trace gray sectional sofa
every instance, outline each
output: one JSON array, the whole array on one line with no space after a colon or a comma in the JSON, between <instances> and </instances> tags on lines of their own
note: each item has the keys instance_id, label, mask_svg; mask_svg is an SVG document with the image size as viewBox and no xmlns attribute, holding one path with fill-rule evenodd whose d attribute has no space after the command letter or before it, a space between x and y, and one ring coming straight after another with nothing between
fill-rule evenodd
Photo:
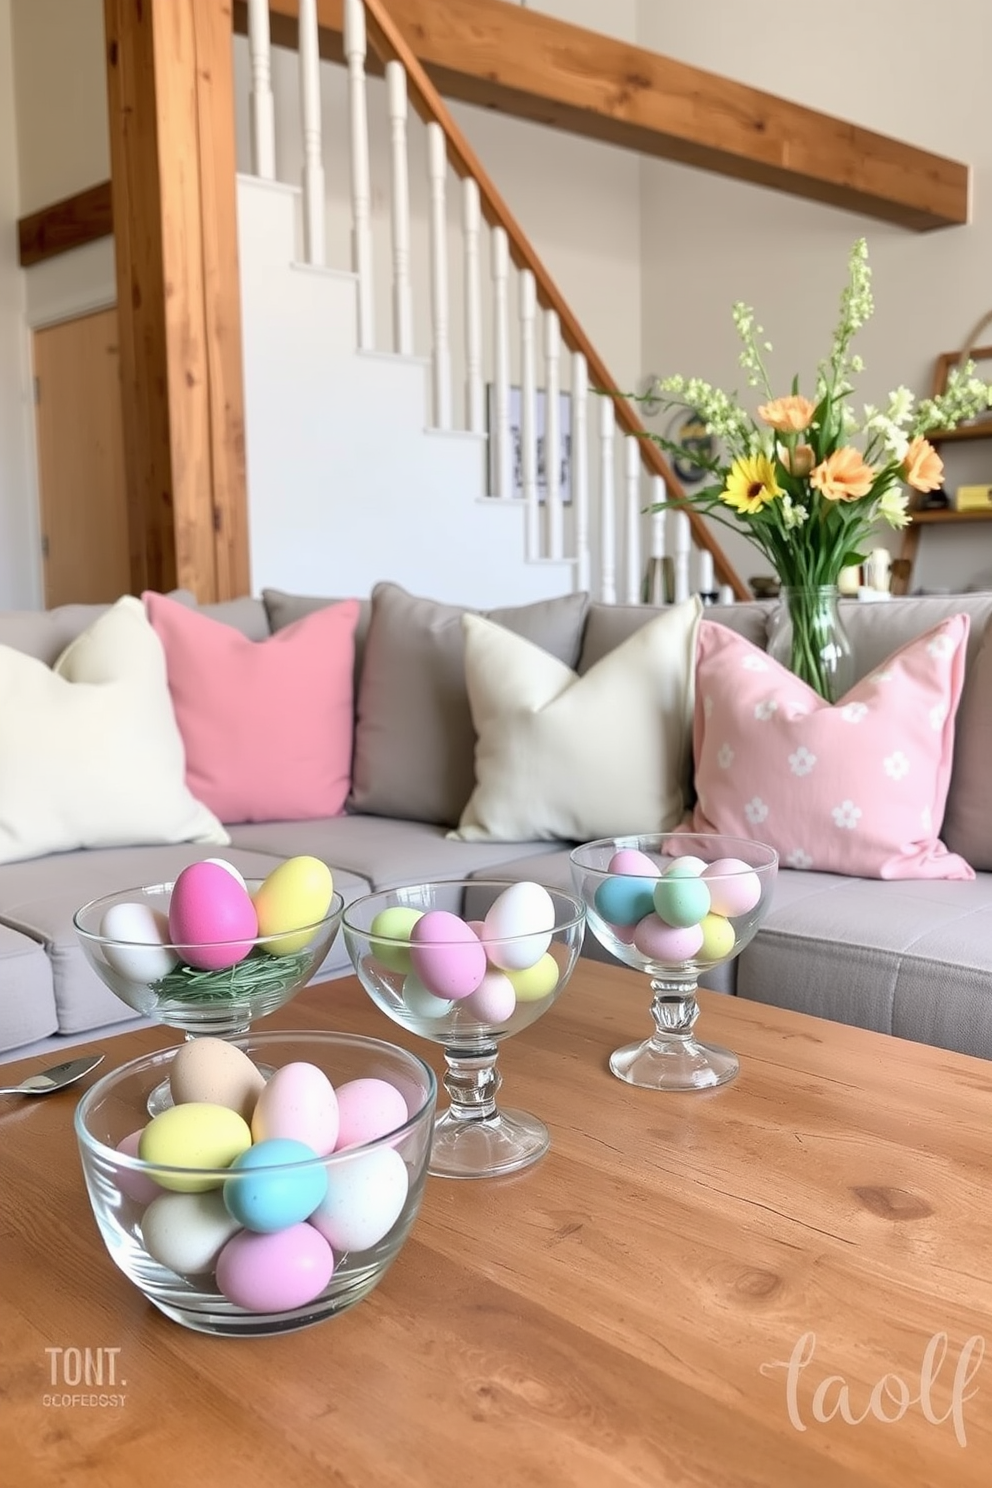
<instances>
[{"instance_id":1,"label":"gray sectional sofa","mask_svg":"<svg viewBox=\"0 0 992 1488\"><path fill-rule=\"evenodd\" d=\"M987 794L976 808L976 773L992 755L992 660L981 645L992 617L992 593L846 604L843 613L861 676L901 644L953 612L969 613L971 630L944 839L979 869L973 881L880 881L782 869L772 906L759 935L727 972L723 991L992 1058L992 812ZM474 735L461 667L462 627L458 609L413 596L387 582L362 604L355 661L356 724L353 787L346 815L316 821L225 823L232 842L222 852L248 876L262 876L284 856L310 852L328 862L347 901L374 889L434 877L532 878L564 887L569 885L568 842L459 841L448 836L472 788ZM0 1059L126 1027L132 1016L88 969L71 928L73 910L92 897L133 884L171 880L185 864L219 852L213 844L189 842L89 849L0 864ZM610 606L572 595L491 615L581 674L659 613L649 607ZM74 606L45 613L0 614L0 643L49 664L100 612L98 607ZM263 596L205 608L203 613L258 642L332 600L266 591ZM771 607L751 602L706 613L764 647ZM340 936L324 968L331 977L348 969ZM586 953L606 959L588 932Z\"/></svg>"}]
</instances>

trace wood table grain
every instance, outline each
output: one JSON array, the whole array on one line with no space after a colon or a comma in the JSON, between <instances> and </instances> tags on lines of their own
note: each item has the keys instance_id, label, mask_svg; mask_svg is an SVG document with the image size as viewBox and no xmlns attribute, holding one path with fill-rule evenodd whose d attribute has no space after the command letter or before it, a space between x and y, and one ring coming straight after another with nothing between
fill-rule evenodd
<instances>
[{"instance_id":1,"label":"wood table grain","mask_svg":"<svg viewBox=\"0 0 992 1488\"><path fill-rule=\"evenodd\" d=\"M295 1334L259 1340L218 1339L189 1332L158 1313L108 1260L89 1209L71 1125L77 1090L0 1104L0 1482L78 1488L299 1485L453 1488L476 1482L514 1488L704 1485L708 1488L985 1487L992 1479L992 1284L992 1220L988 1198L992 1145L992 1064L752 1003L705 994L699 1031L742 1055L739 1080L715 1092L669 1096L625 1087L607 1072L610 1050L647 1030L647 983L633 973L583 961L557 1006L502 1050L505 1100L540 1113L552 1129L552 1152L532 1169L501 1181L430 1181L412 1237L376 1292L345 1315ZM420 1050L440 1069L439 1050L404 1035L348 979L309 988L267 1025L370 1032ZM156 1028L103 1041L113 1063L175 1040ZM14 1076L51 1062L36 1058L3 1069ZM104 1383L85 1383L86 1355Z\"/></svg>"}]
</instances>

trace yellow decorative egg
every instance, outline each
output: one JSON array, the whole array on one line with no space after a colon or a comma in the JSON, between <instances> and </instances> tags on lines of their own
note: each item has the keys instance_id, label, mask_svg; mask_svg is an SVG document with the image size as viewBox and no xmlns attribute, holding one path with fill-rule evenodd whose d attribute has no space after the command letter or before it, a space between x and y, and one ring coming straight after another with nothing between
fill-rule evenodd
<instances>
[{"instance_id":1,"label":"yellow decorative egg","mask_svg":"<svg viewBox=\"0 0 992 1488\"><path fill-rule=\"evenodd\" d=\"M700 922L699 927L703 934L703 943L697 954L697 959L719 961L729 956L733 950L735 942L735 932L730 922L725 916L712 912L705 915Z\"/></svg>"},{"instance_id":2,"label":"yellow decorative egg","mask_svg":"<svg viewBox=\"0 0 992 1488\"><path fill-rule=\"evenodd\" d=\"M549 995L557 986L560 974L560 967L551 952L545 952L533 965L521 970L506 970L505 974L513 986L518 1002L536 1002Z\"/></svg>"},{"instance_id":3,"label":"yellow decorative egg","mask_svg":"<svg viewBox=\"0 0 992 1488\"><path fill-rule=\"evenodd\" d=\"M241 1115L227 1107L205 1102L189 1102L166 1109L151 1119L140 1135L137 1154L143 1161L168 1168L205 1169L225 1169L252 1144L251 1129ZM220 1187L224 1179L156 1171L154 1179L162 1188L178 1192L197 1193Z\"/></svg>"},{"instance_id":4,"label":"yellow decorative egg","mask_svg":"<svg viewBox=\"0 0 992 1488\"><path fill-rule=\"evenodd\" d=\"M293 955L304 949L312 940L312 932L301 927L313 926L325 916L330 906L333 893L333 879L331 871L324 862L312 856L304 855L288 859L270 873L253 896L260 937L276 936L262 947L273 956Z\"/></svg>"},{"instance_id":5,"label":"yellow decorative egg","mask_svg":"<svg viewBox=\"0 0 992 1488\"><path fill-rule=\"evenodd\" d=\"M412 964L409 949L410 936L414 925L422 916L423 911L405 906L394 906L383 910L374 916L369 929L370 949L375 960L385 967L405 974L411 972Z\"/></svg>"}]
</instances>

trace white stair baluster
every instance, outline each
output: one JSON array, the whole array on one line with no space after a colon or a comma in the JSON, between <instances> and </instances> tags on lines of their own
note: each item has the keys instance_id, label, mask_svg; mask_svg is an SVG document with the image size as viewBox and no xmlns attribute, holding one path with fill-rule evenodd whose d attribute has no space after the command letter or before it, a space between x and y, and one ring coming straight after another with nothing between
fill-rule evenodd
<instances>
[{"instance_id":1,"label":"white stair baluster","mask_svg":"<svg viewBox=\"0 0 992 1488\"><path fill-rule=\"evenodd\" d=\"M375 347L373 273L371 227L371 195L365 66L366 50L365 10L362 0L344 0L344 49L348 72L352 210L352 267L358 279L358 349L369 350Z\"/></svg>"},{"instance_id":2,"label":"white stair baluster","mask_svg":"<svg viewBox=\"0 0 992 1488\"><path fill-rule=\"evenodd\" d=\"M546 499L548 556L556 561L563 557L563 511L561 479L560 355L561 351L560 319L556 311L548 310L545 315L544 325L545 337L546 389L543 451Z\"/></svg>"},{"instance_id":3,"label":"white stair baluster","mask_svg":"<svg viewBox=\"0 0 992 1488\"><path fill-rule=\"evenodd\" d=\"M672 510L671 519L674 542L674 601L679 604L690 597L689 567L692 544L691 530L688 516L684 511Z\"/></svg>"},{"instance_id":4,"label":"white stair baluster","mask_svg":"<svg viewBox=\"0 0 992 1488\"><path fill-rule=\"evenodd\" d=\"M667 510L662 506L666 499L666 485L663 477L653 474L650 478L650 505L656 509L651 511L649 519L649 555L645 583L644 602L653 605L660 605L666 602L666 522Z\"/></svg>"},{"instance_id":5,"label":"white stair baluster","mask_svg":"<svg viewBox=\"0 0 992 1488\"><path fill-rule=\"evenodd\" d=\"M705 549L699 549L697 561L697 590L701 595L710 597L706 602L710 602L715 589L714 566L712 553Z\"/></svg>"},{"instance_id":6,"label":"white stair baluster","mask_svg":"<svg viewBox=\"0 0 992 1488\"><path fill-rule=\"evenodd\" d=\"M571 480L576 571L576 588L580 591L588 591L591 579L591 565L589 531L589 482L587 433L588 421L588 368L584 353L575 352L572 359Z\"/></svg>"},{"instance_id":7,"label":"white stair baluster","mask_svg":"<svg viewBox=\"0 0 992 1488\"><path fill-rule=\"evenodd\" d=\"M321 144L321 115L317 0L299 0L299 58L303 153L302 178L304 249L305 262L322 266L325 261L325 194Z\"/></svg>"},{"instance_id":8,"label":"white stair baluster","mask_svg":"<svg viewBox=\"0 0 992 1488\"><path fill-rule=\"evenodd\" d=\"M472 177L466 177L463 181L464 296L466 363L466 427L471 433L485 433L484 385L482 367L482 303L480 257L481 212L478 185Z\"/></svg>"},{"instance_id":9,"label":"white stair baluster","mask_svg":"<svg viewBox=\"0 0 992 1488\"><path fill-rule=\"evenodd\" d=\"M248 36L251 82L251 89L249 103L252 170L258 177L268 180L275 179L275 140L274 103L271 82L271 51L268 0L248 0Z\"/></svg>"},{"instance_id":10,"label":"white stair baluster","mask_svg":"<svg viewBox=\"0 0 992 1488\"><path fill-rule=\"evenodd\" d=\"M385 68L391 145L391 209L393 276L393 341L395 352L409 356L413 350L412 307L410 272L410 224L408 162L406 73L401 63L391 60Z\"/></svg>"},{"instance_id":11,"label":"white stair baluster","mask_svg":"<svg viewBox=\"0 0 992 1488\"><path fill-rule=\"evenodd\" d=\"M536 286L533 271L523 270L520 275L519 294L521 395L520 437L521 441L521 477L525 511L526 551L528 560L533 561L541 556L538 480L536 360L535 334L537 310Z\"/></svg>"},{"instance_id":12,"label":"white stair baluster","mask_svg":"<svg viewBox=\"0 0 992 1488\"><path fill-rule=\"evenodd\" d=\"M720 585L719 594L719 603L722 605L733 604L737 602L733 586L728 584Z\"/></svg>"},{"instance_id":13,"label":"white stair baluster","mask_svg":"<svg viewBox=\"0 0 992 1488\"><path fill-rule=\"evenodd\" d=\"M435 428L448 431L452 425L451 368L449 333L449 287L447 241L446 189L447 164L446 143L442 126L432 122L427 126L428 168L430 187L430 254L431 266L432 356Z\"/></svg>"},{"instance_id":14,"label":"white stair baluster","mask_svg":"<svg viewBox=\"0 0 992 1488\"><path fill-rule=\"evenodd\" d=\"M600 401L600 418L599 422L600 444L600 597L604 603L616 603L616 524L614 456L614 410L612 400L604 395Z\"/></svg>"},{"instance_id":15,"label":"white stair baluster","mask_svg":"<svg viewBox=\"0 0 992 1488\"><path fill-rule=\"evenodd\" d=\"M491 268L493 284L493 312L494 420L488 436L494 442L492 452L493 494L502 499L509 499L513 493L513 465L510 434L509 411L509 323L508 300L509 257L507 233L502 227L493 229L491 240Z\"/></svg>"},{"instance_id":16,"label":"white stair baluster","mask_svg":"<svg viewBox=\"0 0 992 1488\"><path fill-rule=\"evenodd\" d=\"M637 604L640 598L641 576L640 499L641 441L637 436L627 435L625 442L625 574L625 596L627 604Z\"/></svg>"}]
</instances>

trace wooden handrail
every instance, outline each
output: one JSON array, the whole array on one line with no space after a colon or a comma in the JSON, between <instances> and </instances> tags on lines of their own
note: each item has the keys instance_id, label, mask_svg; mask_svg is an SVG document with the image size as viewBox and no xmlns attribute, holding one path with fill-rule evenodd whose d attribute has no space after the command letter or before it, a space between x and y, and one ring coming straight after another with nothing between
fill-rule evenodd
<instances>
[{"instance_id":1,"label":"wooden handrail","mask_svg":"<svg viewBox=\"0 0 992 1488\"><path fill-rule=\"evenodd\" d=\"M717 543L701 515L687 499L684 490L656 445L652 444L631 400L617 389L617 385L534 248L490 178L425 71L380 0L364 0L368 38L383 62L398 60L406 71L409 95L418 114L426 122L437 122L446 136L449 159L458 176L473 178L478 185L483 213L488 225L506 230L513 264L534 274L539 304L557 313L566 345L586 356L592 386L614 401L617 422L626 433L641 439L641 459L650 472L665 479L667 495L686 512L696 545L712 553L717 580L731 587L738 600L751 598L750 591Z\"/></svg>"}]
</instances>

